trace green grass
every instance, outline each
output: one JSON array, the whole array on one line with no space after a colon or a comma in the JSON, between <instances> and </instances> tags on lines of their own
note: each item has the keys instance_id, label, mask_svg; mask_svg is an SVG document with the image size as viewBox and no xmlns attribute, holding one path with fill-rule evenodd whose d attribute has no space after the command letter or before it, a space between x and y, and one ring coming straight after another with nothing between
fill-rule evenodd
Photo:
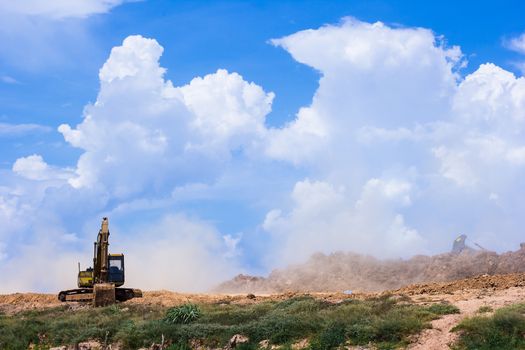
<instances>
[{"instance_id":1,"label":"green grass","mask_svg":"<svg viewBox=\"0 0 525 350\"><path fill-rule=\"evenodd\" d=\"M194 321L200 317L201 312L198 306L193 304L184 304L179 306L168 309L165 316L164 321L168 323L175 324L185 324L190 323Z\"/></svg>"},{"instance_id":2,"label":"green grass","mask_svg":"<svg viewBox=\"0 0 525 350\"><path fill-rule=\"evenodd\" d=\"M449 303L445 302L443 302L439 303L433 304L427 307L427 310L435 314L440 315L455 314L459 314L460 312L459 308Z\"/></svg>"},{"instance_id":3,"label":"green grass","mask_svg":"<svg viewBox=\"0 0 525 350\"><path fill-rule=\"evenodd\" d=\"M459 350L471 349L482 350L496 349L501 350L508 350L525 349L525 304L518 304L496 310L492 316L476 316L464 320L452 330L459 332L460 336L455 348Z\"/></svg>"},{"instance_id":4,"label":"green grass","mask_svg":"<svg viewBox=\"0 0 525 350\"><path fill-rule=\"evenodd\" d=\"M110 344L119 342L127 349L135 349L160 342L163 336L170 350L187 350L191 340L198 339L211 347L223 347L234 334L243 334L251 340L238 349L256 349L258 342L265 340L288 347L295 342L305 338L311 339L311 350L333 349L344 343L360 345L372 343L381 349L392 349L405 345L409 336L430 326L429 321L444 314L458 312L450 304L437 304L429 306L419 306L385 297L365 300L351 300L334 304L308 297L298 297L282 301L270 301L247 305L229 304L213 304L187 305L170 309L153 306L130 305L122 304L103 308L71 310L66 306L50 309L23 312L12 316L0 315L0 349L27 349L30 343L38 344L42 350L52 346L71 344L93 339Z\"/></svg>"}]
</instances>

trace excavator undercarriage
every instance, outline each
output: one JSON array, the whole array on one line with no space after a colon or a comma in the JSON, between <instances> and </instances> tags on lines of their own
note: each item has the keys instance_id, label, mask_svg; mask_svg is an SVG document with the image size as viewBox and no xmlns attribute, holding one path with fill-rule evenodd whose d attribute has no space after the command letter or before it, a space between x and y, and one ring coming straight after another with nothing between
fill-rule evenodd
<instances>
[{"instance_id":1,"label":"excavator undercarriage","mask_svg":"<svg viewBox=\"0 0 525 350\"><path fill-rule=\"evenodd\" d=\"M73 289L62 291L58 294L58 299L63 302L68 301L73 301L84 302L93 301L96 305L98 299L100 299L99 295L101 290L97 288L97 299L95 299L94 288L79 288L77 289ZM109 292L109 298L107 295L104 299L108 298L114 302L117 301L121 302L129 300L133 298L142 297L143 295L141 289L125 288L116 288L113 286L114 293L114 297L111 297L111 292Z\"/></svg>"}]
</instances>

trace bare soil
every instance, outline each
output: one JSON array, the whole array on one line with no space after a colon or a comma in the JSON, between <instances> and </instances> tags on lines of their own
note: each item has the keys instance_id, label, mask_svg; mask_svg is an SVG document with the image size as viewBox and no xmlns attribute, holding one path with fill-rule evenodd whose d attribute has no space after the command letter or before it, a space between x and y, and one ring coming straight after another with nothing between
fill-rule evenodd
<instances>
[{"instance_id":1,"label":"bare soil","mask_svg":"<svg viewBox=\"0 0 525 350\"><path fill-rule=\"evenodd\" d=\"M430 294L422 293L410 293L415 302L425 304L436 302L448 301L459 308L461 313L452 315L446 315L439 319L432 322L432 328L424 331L414 338L412 344L407 348L413 350L441 350L450 349L450 345L453 344L457 337L457 333L451 331L463 318L476 315L480 307L484 306L488 306L495 310L502 307L525 301L525 287L511 287L505 288L501 284L494 287L475 289L462 289L466 281L462 281L458 285L456 290L441 294L434 293ZM506 281L513 279L511 275ZM476 281L472 284L476 285Z\"/></svg>"}]
</instances>

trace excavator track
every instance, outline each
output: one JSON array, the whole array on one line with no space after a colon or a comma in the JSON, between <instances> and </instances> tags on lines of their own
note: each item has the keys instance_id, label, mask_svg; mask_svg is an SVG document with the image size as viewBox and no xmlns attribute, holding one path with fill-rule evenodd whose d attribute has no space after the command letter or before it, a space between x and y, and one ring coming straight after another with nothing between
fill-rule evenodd
<instances>
[{"instance_id":1,"label":"excavator track","mask_svg":"<svg viewBox=\"0 0 525 350\"><path fill-rule=\"evenodd\" d=\"M63 302L75 301L76 302L92 302L94 299L94 288L77 288L79 289L74 289L62 291L58 294L58 299ZM115 299L120 302L124 302L133 298L142 297L142 292L140 289L126 288L115 288Z\"/></svg>"}]
</instances>

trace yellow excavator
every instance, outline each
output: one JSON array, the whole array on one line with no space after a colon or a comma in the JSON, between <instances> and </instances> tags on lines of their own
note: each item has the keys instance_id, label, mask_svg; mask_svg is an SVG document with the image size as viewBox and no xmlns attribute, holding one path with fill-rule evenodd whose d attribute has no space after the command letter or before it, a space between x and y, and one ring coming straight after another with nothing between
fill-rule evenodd
<instances>
[{"instance_id":1,"label":"yellow excavator","mask_svg":"<svg viewBox=\"0 0 525 350\"><path fill-rule=\"evenodd\" d=\"M79 262L78 285L79 288L59 292L58 297L59 301L92 301L95 306L104 306L113 304L117 301L124 301L138 297L142 297L142 292L140 289L126 288L121 288L125 281L124 268L124 254L111 254L108 252L109 244L109 223L108 218L104 217L94 247L93 268L89 268L83 271L80 270L80 264Z\"/></svg>"}]
</instances>

